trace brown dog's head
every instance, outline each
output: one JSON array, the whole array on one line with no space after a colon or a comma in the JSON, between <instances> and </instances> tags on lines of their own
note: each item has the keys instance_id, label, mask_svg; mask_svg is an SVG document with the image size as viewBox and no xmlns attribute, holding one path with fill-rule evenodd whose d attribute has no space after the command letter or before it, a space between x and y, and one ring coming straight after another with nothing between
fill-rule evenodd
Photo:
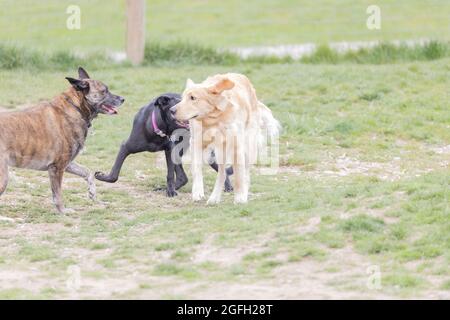
<instances>
[{"instance_id":1,"label":"brown dog's head","mask_svg":"<svg viewBox=\"0 0 450 320\"><path fill-rule=\"evenodd\" d=\"M118 112L117 108L126 100L122 97L111 93L106 85L99 81L91 79L86 71L80 66L78 70L79 75L79 79L75 79L70 77L65 78L70 82L74 89L82 93L86 101L93 110L97 113L101 113L111 115L117 114Z\"/></svg>"},{"instance_id":2,"label":"brown dog's head","mask_svg":"<svg viewBox=\"0 0 450 320\"><path fill-rule=\"evenodd\" d=\"M183 93L181 102L170 109L178 121L186 122L192 119L197 119L201 120L207 117L213 113L217 113L219 114L225 110L229 103L227 99L223 94L224 91L232 89L235 85L233 81L232 81L224 76L222 77L217 77L211 85L207 84L195 84L192 80L188 79L186 84L186 88Z\"/></svg>"}]
</instances>

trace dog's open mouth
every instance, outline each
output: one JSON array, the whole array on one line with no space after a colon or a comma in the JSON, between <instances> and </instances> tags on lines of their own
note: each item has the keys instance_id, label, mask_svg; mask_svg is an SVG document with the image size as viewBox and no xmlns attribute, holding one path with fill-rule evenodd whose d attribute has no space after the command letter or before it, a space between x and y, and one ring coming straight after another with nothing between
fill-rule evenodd
<instances>
[{"instance_id":1,"label":"dog's open mouth","mask_svg":"<svg viewBox=\"0 0 450 320\"><path fill-rule=\"evenodd\" d=\"M114 115L118 114L118 109L115 107L110 105L104 104L103 105L102 103L101 108L105 113L110 115Z\"/></svg>"},{"instance_id":2,"label":"dog's open mouth","mask_svg":"<svg viewBox=\"0 0 450 320\"><path fill-rule=\"evenodd\" d=\"M175 121L177 125L178 126L184 128L189 129L189 122L187 121L183 121L175 120Z\"/></svg>"}]
</instances>

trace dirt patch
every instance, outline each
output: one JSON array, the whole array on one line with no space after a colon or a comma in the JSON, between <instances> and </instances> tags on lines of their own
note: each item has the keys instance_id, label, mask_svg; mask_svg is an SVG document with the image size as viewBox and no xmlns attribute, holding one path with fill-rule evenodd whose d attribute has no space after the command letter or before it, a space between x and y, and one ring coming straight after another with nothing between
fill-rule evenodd
<instances>
[{"instance_id":1,"label":"dirt patch","mask_svg":"<svg viewBox=\"0 0 450 320\"><path fill-rule=\"evenodd\" d=\"M313 217L309 219L306 223L307 224L301 224L303 225L299 228L298 229L299 234L305 235L303 234L318 232L321 221L321 217L319 216L316 217Z\"/></svg>"},{"instance_id":2,"label":"dirt patch","mask_svg":"<svg viewBox=\"0 0 450 320\"><path fill-rule=\"evenodd\" d=\"M207 262L211 262L216 263L222 267L228 267L235 264L240 263L245 256L252 253L259 253L263 252L266 248L261 245L248 245L231 248L218 247L213 244L215 238L214 235L210 235L201 245L197 246L195 253L192 259L196 264ZM262 241L256 241L253 243L265 243L268 240Z\"/></svg>"},{"instance_id":3,"label":"dirt patch","mask_svg":"<svg viewBox=\"0 0 450 320\"><path fill-rule=\"evenodd\" d=\"M15 237L22 237L31 240L53 235L66 229L62 223L18 223L8 228L3 228L0 237L0 239L11 239Z\"/></svg>"},{"instance_id":4,"label":"dirt patch","mask_svg":"<svg viewBox=\"0 0 450 320\"><path fill-rule=\"evenodd\" d=\"M450 145L445 145L447 146L433 146L429 149L437 154L441 154L446 155L450 154Z\"/></svg>"},{"instance_id":5,"label":"dirt patch","mask_svg":"<svg viewBox=\"0 0 450 320\"><path fill-rule=\"evenodd\" d=\"M382 180L394 181L399 179L405 175L405 171L401 166L400 158L393 159L393 161L381 163L382 162L372 162L362 161L356 158L348 156L345 154L321 163L318 168L319 175L336 177L336 178L354 175L375 176ZM316 174L317 172L312 173Z\"/></svg>"},{"instance_id":6,"label":"dirt patch","mask_svg":"<svg viewBox=\"0 0 450 320\"><path fill-rule=\"evenodd\" d=\"M397 181L401 179L420 176L449 166L450 162L448 156L450 153L450 146L436 147L428 147L422 146L421 151L424 155L420 162L416 158L400 157L394 157L383 162L369 161L364 161L355 156L329 154L327 158L318 163L314 170L304 170L300 167L291 166L285 167L280 167L279 174L302 175L316 179L328 178L329 177L338 179L344 177L358 175L375 177L383 181ZM435 155L427 155L428 151L432 151Z\"/></svg>"},{"instance_id":7,"label":"dirt patch","mask_svg":"<svg viewBox=\"0 0 450 320\"><path fill-rule=\"evenodd\" d=\"M203 288L199 288L190 294L193 299L332 299L395 298L381 290L369 289L366 284L368 276L367 268L372 264L348 247L341 249L333 250L329 259L325 262L307 258L297 262L288 263L273 270L274 277L266 280L255 281L243 276L238 283L219 283ZM346 290L348 286L352 286L353 290ZM341 268L345 263L345 268Z\"/></svg>"},{"instance_id":8,"label":"dirt patch","mask_svg":"<svg viewBox=\"0 0 450 320\"><path fill-rule=\"evenodd\" d=\"M57 285L57 281L54 279L49 279L45 273L40 272L38 268L9 268L3 265L0 269L0 287L2 290L15 289L20 288L35 293L39 293L43 289L55 289L60 285Z\"/></svg>"},{"instance_id":9,"label":"dirt patch","mask_svg":"<svg viewBox=\"0 0 450 320\"><path fill-rule=\"evenodd\" d=\"M389 212L394 212L398 209L404 204L407 199L406 193L402 191L398 191L392 194L395 199L393 203L381 208L375 208L374 205L378 201L382 201L384 196L381 196L360 200L364 202L359 204L364 205L364 211L361 211L361 207L343 212L338 215L342 219L347 219L359 214L364 214L376 218L383 220L387 224L394 224L400 221L399 217L392 216L387 214Z\"/></svg>"},{"instance_id":10,"label":"dirt patch","mask_svg":"<svg viewBox=\"0 0 450 320\"><path fill-rule=\"evenodd\" d=\"M299 176L302 174L302 170L300 167L292 166L283 166L278 168L278 174L283 175L287 175L285 174ZM286 178L288 178L287 176Z\"/></svg>"},{"instance_id":11,"label":"dirt patch","mask_svg":"<svg viewBox=\"0 0 450 320\"><path fill-rule=\"evenodd\" d=\"M16 222L16 219L11 218L2 216L0 216L0 222L9 222L13 223Z\"/></svg>"}]
</instances>

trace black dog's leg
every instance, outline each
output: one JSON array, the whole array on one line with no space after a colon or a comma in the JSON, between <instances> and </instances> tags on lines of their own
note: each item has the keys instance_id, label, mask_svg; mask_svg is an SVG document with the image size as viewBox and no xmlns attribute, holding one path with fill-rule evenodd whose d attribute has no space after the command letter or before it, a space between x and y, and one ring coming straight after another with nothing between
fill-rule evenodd
<instances>
[{"instance_id":1,"label":"black dog's leg","mask_svg":"<svg viewBox=\"0 0 450 320\"><path fill-rule=\"evenodd\" d=\"M176 176L175 185L175 190L178 190L187 184L188 180L187 176L181 163L179 164L174 164L174 168ZM167 188L158 188L160 187L154 189L154 191L156 191L167 190ZM167 154L166 156L166 163L167 161Z\"/></svg>"},{"instance_id":2,"label":"black dog's leg","mask_svg":"<svg viewBox=\"0 0 450 320\"><path fill-rule=\"evenodd\" d=\"M95 178L101 181L112 183L115 183L118 179L122 165L125 160L131 153L128 148L127 145L128 141L124 143L122 143L122 144L113 167L109 175L107 175L101 172L96 172L95 174Z\"/></svg>"},{"instance_id":3,"label":"black dog's leg","mask_svg":"<svg viewBox=\"0 0 450 320\"><path fill-rule=\"evenodd\" d=\"M181 164L179 165L175 165L175 171L176 177L175 186L175 190L178 190L187 184L188 180L187 176L182 165ZM158 191L167 190L167 188L163 187L157 187L159 188L155 188L154 191Z\"/></svg>"},{"instance_id":4,"label":"black dog's leg","mask_svg":"<svg viewBox=\"0 0 450 320\"><path fill-rule=\"evenodd\" d=\"M187 184L188 180L187 176L185 172L182 164L181 159L183 155L183 149L181 149L179 155L179 159L178 157L179 164L175 164L176 179L175 188L177 190L178 190L182 187ZM179 144L182 141L179 141L175 143L175 146Z\"/></svg>"},{"instance_id":5,"label":"black dog's leg","mask_svg":"<svg viewBox=\"0 0 450 320\"><path fill-rule=\"evenodd\" d=\"M229 176L233 175L233 169L234 168L230 167L226 169L226 179L224 185L224 191L227 192L231 192L233 191L233 187L229 178ZM211 167L217 172L218 172L218 165L217 165L214 152L212 152L209 161Z\"/></svg>"},{"instance_id":6,"label":"black dog's leg","mask_svg":"<svg viewBox=\"0 0 450 320\"><path fill-rule=\"evenodd\" d=\"M176 191L175 190L175 165L172 160L171 157L171 148L165 150L166 161L167 167L167 188L166 193L168 197L173 197L177 195Z\"/></svg>"},{"instance_id":7,"label":"black dog's leg","mask_svg":"<svg viewBox=\"0 0 450 320\"><path fill-rule=\"evenodd\" d=\"M176 178L175 189L177 190L187 184L188 180L188 179L184 170L182 164L178 164L180 165L175 165Z\"/></svg>"}]
</instances>

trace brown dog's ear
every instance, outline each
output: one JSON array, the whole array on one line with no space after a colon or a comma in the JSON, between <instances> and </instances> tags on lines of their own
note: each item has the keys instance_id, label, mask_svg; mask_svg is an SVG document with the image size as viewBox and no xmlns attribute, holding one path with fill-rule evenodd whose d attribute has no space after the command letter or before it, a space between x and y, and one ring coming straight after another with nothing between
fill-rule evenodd
<instances>
[{"instance_id":1,"label":"brown dog's ear","mask_svg":"<svg viewBox=\"0 0 450 320\"><path fill-rule=\"evenodd\" d=\"M90 77L86 71L86 70L81 67L78 68L79 79L90 79Z\"/></svg>"},{"instance_id":2,"label":"brown dog's ear","mask_svg":"<svg viewBox=\"0 0 450 320\"><path fill-rule=\"evenodd\" d=\"M66 78L77 91L81 91L85 90L89 88L89 84L86 81L72 78L70 77L66 77Z\"/></svg>"},{"instance_id":3,"label":"brown dog's ear","mask_svg":"<svg viewBox=\"0 0 450 320\"><path fill-rule=\"evenodd\" d=\"M229 78L225 78L216 83L215 85L208 88L208 92L209 92L213 94L219 94L226 90L230 90L231 89L235 86L234 82L228 79Z\"/></svg>"}]
</instances>

